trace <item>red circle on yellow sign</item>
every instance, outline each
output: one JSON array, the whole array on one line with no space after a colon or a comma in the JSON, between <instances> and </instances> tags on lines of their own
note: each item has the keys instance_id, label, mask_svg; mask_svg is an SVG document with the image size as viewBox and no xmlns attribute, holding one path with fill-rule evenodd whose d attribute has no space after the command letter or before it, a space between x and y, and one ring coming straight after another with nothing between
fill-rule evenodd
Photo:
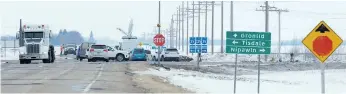
<instances>
[{"instance_id":1,"label":"red circle on yellow sign","mask_svg":"<svg viewBox=\"0 0 346 94\"><path fill-rule=\"evenodd\" d=\"M332 50L333 49L332 44L332 40L327 36L318 36L313 42L313 50L320 56L327 56Z\"/></svg>"}]
</instances>

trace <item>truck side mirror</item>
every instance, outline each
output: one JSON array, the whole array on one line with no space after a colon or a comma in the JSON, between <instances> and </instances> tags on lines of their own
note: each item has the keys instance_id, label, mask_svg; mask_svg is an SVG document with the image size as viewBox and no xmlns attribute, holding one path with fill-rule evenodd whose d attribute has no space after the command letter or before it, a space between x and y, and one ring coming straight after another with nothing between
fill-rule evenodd
<instances>
[{"instance_id":1,"label":"truck side mirror","mask_svg":"<svg viewBox=\"0 0 346 94\"><path fill-rule=\"evenodd\" d=\"M89 51L89 49L86 50Z\"/></svg>"}]
</instances>

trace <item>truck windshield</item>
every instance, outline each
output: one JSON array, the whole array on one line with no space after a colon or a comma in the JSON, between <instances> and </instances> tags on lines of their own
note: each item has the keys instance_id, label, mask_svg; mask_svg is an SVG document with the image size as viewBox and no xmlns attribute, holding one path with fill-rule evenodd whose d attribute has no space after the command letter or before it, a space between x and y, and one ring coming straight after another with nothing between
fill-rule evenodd
<instances>
[{"instance_id":1,"label":"truck windshield","mask_svg":"<svg viewBox=\"0 0 346 94\"><path fill-rule=\"evenodd\" d=\"M43 38L43 32L25 32L25 38Z\"/></svg>"}]
</instances>

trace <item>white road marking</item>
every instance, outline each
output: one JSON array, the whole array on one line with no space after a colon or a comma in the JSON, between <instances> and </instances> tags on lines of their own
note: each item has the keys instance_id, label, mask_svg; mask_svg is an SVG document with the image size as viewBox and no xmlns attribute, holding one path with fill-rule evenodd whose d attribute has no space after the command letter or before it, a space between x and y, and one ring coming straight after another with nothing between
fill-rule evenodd
<instances>
[{"instance_id":1,"label":"white road marking","mask_svg":"<svg viewBox=\"0 0 346 94\"><path fill-rule=\"evenodd\" d=\"M89 91L91 87L96 81L96 80L100 79L98 78L102 75L103 67L104 69L104 64L102 64L102 67L101 67L97 76L92 82L87 85L87 87L82 91L85 93Z\"/></svg>"}]
</instances>

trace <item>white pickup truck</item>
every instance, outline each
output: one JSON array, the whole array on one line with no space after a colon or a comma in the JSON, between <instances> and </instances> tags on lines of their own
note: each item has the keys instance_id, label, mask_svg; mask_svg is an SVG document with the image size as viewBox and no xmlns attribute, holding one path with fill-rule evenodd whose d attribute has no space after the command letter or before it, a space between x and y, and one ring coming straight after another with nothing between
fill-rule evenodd
<instances>
[{"instance_id":1,"label":"white pickup truck","mask_svg":"<svg viewBox=\"0 0 346 94\"><path fill-rule=\"evenodd\" d=\"M120 62L121 61L125 61L129 60L129 53L127 51L123 51L118 49L112 48L114 47L107 46L109 59L112 60L116 60Z\"/></svg>"}]
</instances>

